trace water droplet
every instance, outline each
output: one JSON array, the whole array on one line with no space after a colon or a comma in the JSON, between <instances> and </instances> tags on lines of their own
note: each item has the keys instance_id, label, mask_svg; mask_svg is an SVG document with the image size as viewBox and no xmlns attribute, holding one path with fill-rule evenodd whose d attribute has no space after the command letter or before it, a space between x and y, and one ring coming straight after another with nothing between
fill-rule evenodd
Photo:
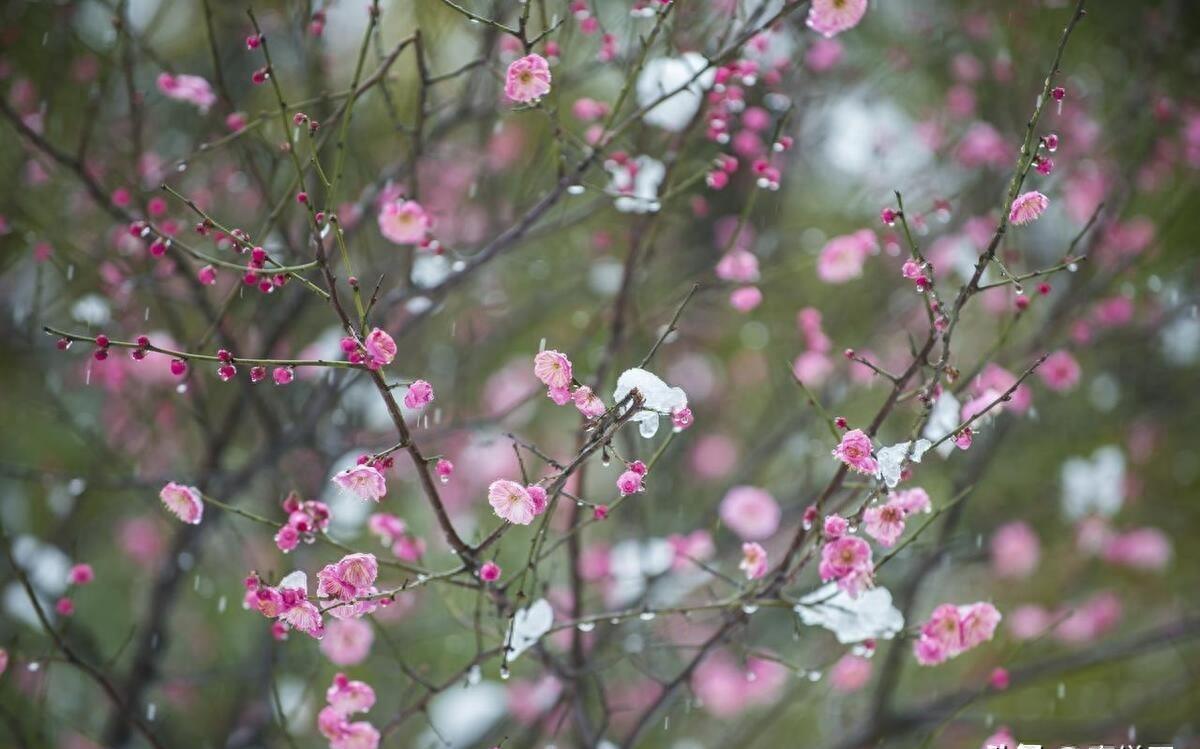
<instances>
[{"instance_id":1,"label":"water droplet","mask_svg":"<svg viewBox=\"0 0 1200 749\"><path fill-rule=\"evenodd\" d=\"M40 667L40 663L36 661L30 661L27 666L27 670L31 672L35 672L39 671Z\"/></svg>"},{"instance_id":2,"label":"water droplet","mask_svg":"<svg viewBox=\"0 0 1200 749\"><path fill-rule=\"evenodd\" d=\"M500 669L499 675L502 680L508 680L511 675L507 665L502 665Z\"/></svg>"},{"instance_id":3,"label":"water droplet","mask_svg":"<svg viewBox=\"0 0 1200 749\"><path fill-rule=\"evenodd\" d=\"M819 681L822 677L822 673L819 671L813 671L808 673L807 677L809 681L814 683Z\"/></svg>"},{"instance_id":4,"label":"water droplet","mask_svg":"<svg viewBox=\"0 0 1200 749\"><path fill-rule=\"evenodd\" d=\"M188 164L186 161L182 161L177 165L176 170L177 172L181 173L185 172L188 168Z\"/></svg>"},{"instance_id":5,"label":"water droplet","mask_svg":"<svg viewBox=\"0 0 1200 749\"><path fill-rule=\"evenodd\" d=\"M429 579L429 576L425 574L418 574L416 577L416 581L418 585L426 583Z\"/></svg>"},{"instance_id":6,"label":"water droplet","mask_svg":"<svg viewBox=\"0 0 1200 749\"><path fill-rule=\"evenodd\" d=\"M639 619L643 621L652 621L656 616L655 612L645 611L639 615Z\"/></svg>"},{"instance_id":7,"label":"water droplet","mask_svg":"<svg viewBox=\"0 0 1200 749\"><path fill-rule=\"evenodd\" d=\"M1060 700L1065 698L1066 694L1066 686L1064 682L1059 682L1057 686L1057 696Z\"/></svg>"},{"instance_id":8,"label":"water droplet","mask_svg":"<svg viewBox=\"0 0 1200 749\"><path fill-rule=\"evenodd\" d=\"M147 706L146 717L148 721L154 721L155 719L157 710L156 703L150 702Z\"/></svg>"},{"instance_id":9,"label":"water droplet","mask_svg":"<svg viewBox=\"0 0 1200 749\"><path fill-rule=\"evenodd\" d=\"M590 621L581 622L577 625L577 629L581 632L589 632L593 631L595 627L595 623Z\"/></svg>"},{"instance_id":10,"label":"water droplet","mask_svg":"<svg viewBox=\"0 0 1200 749\"><path fill-rule=\"evenodd\" d=\"M1073 262L1067 266L1067 270L1072 273L1078 272L1078 264Z\"/></svg>"},{"instance_id":11,"label":"water droplet","mask_svg":"<svg viewBox=\"0 0 1200 749\"><path fill-rule=\"evenodd\" d=\"M448 484L449 482L449 476L444 475L440 475L442 476L439 476L439 481L443 484Z\"/></svg>"},{"instance_id":12,"label":"water droplet","mask_svg":"<svg viewBox=\"0 0 1200 749\"><path fill-rule=\"evenodd\" d=\"M753 614L759 610L759 606L755 604L746 604L742 606L742 610L745 614L749 615Z\"/></svg>"},{"instance_id":13,"label":"water droplet","mask_svg":"<svg viewBox=\"0 0 1200 749\"><path fill-rule=\"evenodd\" d=\"M573 184L568 187L567 190L568 194L573 195L580 195L584 193L585 189L583 185Z\"/></svg>"}]
</instances>

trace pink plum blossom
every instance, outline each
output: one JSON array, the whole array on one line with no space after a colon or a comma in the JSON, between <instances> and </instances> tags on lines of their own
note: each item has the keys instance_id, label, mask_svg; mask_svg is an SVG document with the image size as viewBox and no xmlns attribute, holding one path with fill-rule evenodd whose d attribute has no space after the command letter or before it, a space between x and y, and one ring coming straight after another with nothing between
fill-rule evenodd
<instances>
[{"instance_id":1,"label":"pink plum blossom","mask_svg":"<svg viewBox=\"0 0 1200 749\"><path fill-rule=\"evenodd\" d=\"M501 567L491 560L481 565L478 572L479 578L485 582L494 582L500 578L501 574Z\"/></svg>"},{"instance_id":2,"label":"pink plum blossom","mask_svg":"<svg viewBox=\"0 0 1200 749\"><path fill-rule=\"evenodd\" d=\"M517 525L528 525L536 515L535 503L526 488L513 481L501 479L491 482L488 491L488 499L490 504L498 517Z\"/></svg>"},{"instance_id":3,"label":"pink plum blossom","mask_svg":"<svg viewBox=\"0 0 1200 749\"><path fill-rule=\"evenodd\" d=\"M870 660L859 655L847 654L839 659L830 670L830 683L832 688L839 693L848 694L861 690L870 680L872 672L872 664Z\"/></svg>"},{"instance_id":4,"label":"pink plum blossom","mask_svg":"<svg viewBox=\"0 0 1200 749\"><path fill-rule=\"evenodd\" d=\"M549 92L551 87L551 73L547 60L538 54L530 54L512 62L507 69L504 91L507 98L516 103L527 104L539 100Z\"/></svg>"},{"instance_id":5,"label":"pink plum blossom","mask_svg":"<svg viewBox=\"0 0 1200 749\"><path fill-rule=\"evenodd\" d=\"M849 528L849 523L845 518L836 513L831 513L825 517L823 525L823 534L828 541L833 541L845 535Z\"/></svg>"},{"instance_id":6,"label":"pink plum blossom","mask_svg":"<svg viewBox=\"0 0 1200 749\"><path fill-rule=\"evenodd\" d=\"M869 0L812 0L806 22L808 27L829 38L858 25L866 12Z\"/></svg>"},{"instance_id":7,"label":"pink plum blossom","mask_svg":"<svg viewBox=\"0 0 1200 749\"><path fill-rule=\"evenodd\" d=\"M1020 195L1013 201L1009 216L1009 221L1018 226L1030 223L1038 218L1047 208L1050 200L1042 193L1035 191L1030 191Z\"/></svg>"},{"instance_id":8,"label":"pink plum blossom","mask_svg":"<svg viewBox=\"0 0 1200 749\"><path fill-rule=\"evenodd\" d=\"M70 585L82 586L91 583L95 578L95 574L91 565L84 563L80 563L71 567L69 571L67 580Z\"/></svg>"},{"instance_id":9,"label":"pink plum blossom","mask_svg":"<svg viewBox=\"0 0 1200 749\"><path fill-rule=\"evenodd\" d=\"M1038 369L1037 374L1044 384L1050 389L1057 392L1069 391L1078 385L1081 377L1081 369L1077 361L1068 351L1058 350L1048 355L1046 359Z\"/></svg>"},{"instance_id":10,"label":"pink plum blossom","mask_svg":"<svg viewBox=\"0 0 1200 749\"><path fill-rule=\"evenodd\" d=\"M767 552L762 546L754 542L747 542L742 544L742 559L738 566L745 574L748 580L752 580L760 578L766 573L768 564Z\"/></svg>"},{"instance_id":11,"label":"pink plum blossom","mask_svg":"<svg viewBox=\"0 0 1200 749\"><path fill-rule=\"evenodd\" d=\"M1159 529L1147 527L1120 533L1110 540L1103 551L1103 558L1109 562L1144 571L1160 571L1166 568L1172 557L1172 545L1168 537Z\"/></svg>"},{"instance_id":12,"label":"pink plum blossom","mask_svg":"<svg viewBox=\"0 0 1200 749\"><path fill-rule=\"evenodd\" d=\"M413 409L421 408L427 405L434 400L434 392L431 384L425 380L417 379L409 387L403 399L403 403L406 408Z\"/></svg>"},{"instance_id":13,"label":"pink plum blossom","mask_svg":"<svg viewBox=\"0 0 1200 749\"><path fill-rule=\"evenodd\" d=\"M907 514L899 502L892 500L881 505L877 504L870 506L864 511L863 520L863 531L877 541L883 547L892 547L903 533L905 528L905 518Z\"/></svg>"},{"instance_id":14,"label":"pink plum blossom","mask_svg":"<svg viewBox=\"0 0 1200 749\"><path fill-rule=\"evenodd\" d=\"M703 561L711 558L716 552L715 544L710 533L702 528L685 535L675 534L668 536L667 540L675 550L675 559L673 565L675 569L685 569L694 564L694 560Z\"/></svg>"},{"instance_id":15,"label":"pink plum blossom","mask_svg":"<svg viewBox=\"0 0 1200 749\"><path fill-rule=\"evenodd\" d=\"M320 595L346 602L366 593L374 583L378 573L378 563L374 554L364 553L352 553L335 563L326 565L318 573L318 591Z\"/></svg>"},{"instance_id":16,"label":"pink plum blossom","mask_svg":"<svg viewBox=\"0 0 1200 749\"><path fill-rule=\"evenodd\" d=\"M839 588L852 598L857 598L861 591L872 584L874 568L871 549L865 540L851 536L844 536L823 545L818 571L823 583L835 579Z\"/></svg>"},{"instance_id":17,"label":"pink plum blossom","mask_svg":"<svg viewBox=\"0 0 1200 749\"><path fill-rule=\"evenodd\" d=\"M848 431L844 434L840 443L833 451L833 456L844 463L851 469L862 474L873 475L877 473L879 469L878 463L872 454L873 446L870 438L862 431L858 429Z\"/></svg>"},{"instance_id":18,"label":"pink plum blossom","mask_svg":"<svg viewBox=\"0 0 1200 749\"><path fill-rule=\"evenodd\" d=\"M930 496L923 488L917 487L911 488L894 492L889 495L889 501L897 503L902 508L906 515L911 515L919 512L928 513L932 511Z\"/></svg>"},{"instance_id":19,"label":"pink plum blossom","mask_svg":"<svg viewBox=\"0 0 1200 749\"><path fill-rule=\"evenodd\" d=\"M375 328L364 338L364 347L369 360L376 368L388 365L393 361L397 353L397 346L391 336L380 328Z\"/></svg>"},{"instance_id":20,"label":"pink plum blossom","mask_svg":"<svg viewBox=\"0 0 1200 749\"><path fill-rule=\"evenodd\" d=\"M566 355L554 350L546 350L538 353L534 359L534 374L544 384L553 389L568 389L573 379L573 369L571 361Z\"/></svg>"},{"instance_id":21,"label":"pink plum blossom","mask_svg":"<svg viewBox=\"0 0 1200 749\"><path fill-rule=\"evenodd\" d=\"M759 541L769 538L778 530L782 514L779 505L767 491L753 486L734 486L727 492L720 505L719 512L722 522L741 538L747 541Z\"/></svg>"},{"instance_id":22,"label":"pink plum blossom","mask_svg":"<svg viewBox=\"0 0 1200 749\"><path fill-rule=\"evenodd\" d=\"M330 623L320 644L320 650L330 662L338 666L349 666L364 662L369 655L374 637L374 630L368 622L361 619L341 619Z\"/></svg>"},{"instance_id":23,"label":"pink plum blossom","mask_svg":"<svg viewBox=\"0 0 1200 749\"><path fill-rule=\"evenodd\" d=\"M373 466L363 464L354 466L337 473L331 481L343 490L356 496L365 501L373 501L378 502L387 492L386 480L382 473Z\"/></svg>"},{"instance_id":24,"label":"pink plum blossom","mask_svg":"<svg viewBox=\"0 0 1200 749\"><path fill-rule=\"evenodd\" d=\"M331 685L326 692L326 701L336 714L345 717L361 712L368 712L376 702L376 695L372 687L364 682L350 679L342 672L335 675Z\"/></svg>"},{"instance_id":25,"label":"pink plum blossom","mask_svg":"<svg viewBox=\"0 0 1200 749\"><path fill-rule=\"evenodd\" d=\"M919 639L914 642L914 654L919 664L928 666L937 665L992 639L996 628L1001 618L999 611L990 603L981 602L964 606L957 606L953 604L942 604L935 608L928 621L921 627Z\"/></svg>"},{"instance_id":26,"label":"pink plum blossom","mask_svg":"<svg viewBox=\"0 0 1200 749\"><path fill-rule=\"evenodd\" d=\"M415 201L399 199L383 203L378 216L378 224L382 235L392 243L408 245L419 244L425 240L432 226L432 221L420 204Z\"/></svg>"},{"instance_id":27,"label":"pink plum blossom","mask_svg":"<svg viewBox=\"0 0 1200 749\"><path fill-rule=\"evenodd\" d=\"M589 419L597 418L605 412L606 408L602 400L587 386L579 386L572 394L572 400L576 407L583 416Z\"/></svg>"},{"instance_id":28,"label":"pink plum blossom","mask_svg":"<svg viewBox=\"0 0 1200 749\"><path fill-rule=\"evenodd\" d=\"M993 534L990 547L991 551L992 568L996 575L1003 578L1025 578L1032 574L1037 568L1040 556L1040 543L1036 534L1026 522L1016 521L1002 526Z\"/></svg>"},{"instance_id":29,"label":"pink plum blossom","mask_svg":"<svg viewBox=\"0 0 1200 749\"><path fill-rule=\"evenodd\" d=\"M746 286L735 289L730 295L730 305L739 312L746 313L751 311L761 304L763 297L763 293L758 287L752 286Z\"/></svg>"},{"instance_id":30,"label":"pink plum blossom","mask_svg":"<svg viewBox=\"0 0 1200 749\"><path fill-rule=\"evenodd\" d=\"M642 474L632 470L627 470L620 475L617 480L617 487L621 496L627 496L642 491L642 482L643 478Z\"/></svg>"},{"instance_id":31,"label":"pink plum blossom","mask_svg":"<svg viewBox=\"0 0 1200 749\"><path fill-rule=\"evenodd\" d=\"M175 75L165 72L160 74L156 80L156 84L159 91L169 98L190 103L197 107L201 113L206 113L217 100L215 93L207 80L199 76L183 74Z\"/></svg>"},{"instance_id":32,"label":"pink plum blossom","mask_svg":"<svg viewBox=\"0 0 1200 749\"><path fill-rule=\"evenodd\" d=\"M840 284L861 277L865 260L875 245L874 235L868 229L857 233L833 237L827 242L819 254L817 264L817 274L821 281L832 284Z\"/></svg>"},{"instance_id":33,"label":"pink plum blossom","mask_svg":"<svg viewBox=\"0 0 1200 749\"><path fill-rule=\"evenodd\" d=\"M548 495L545 488L538 484L535 484L524 487L532 502L533 511L535 516L541 515L548 508Z\"/></svg>"}]
</instances>

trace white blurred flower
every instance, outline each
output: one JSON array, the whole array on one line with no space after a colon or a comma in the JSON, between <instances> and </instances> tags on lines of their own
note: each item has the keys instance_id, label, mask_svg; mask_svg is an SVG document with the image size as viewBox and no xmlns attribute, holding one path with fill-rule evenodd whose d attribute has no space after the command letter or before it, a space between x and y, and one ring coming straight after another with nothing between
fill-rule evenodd
<instances>
[{"instance_id":1,"label":"white blurred flower","mask_svg":"<svg viewBox=\"0 0 1200 749\"><path fill-rule=\"evenodd\" d=\"M417 742L417 746L429 749L465 749L474 745L500 720L507 715L508 707L507 689L502 685L488 680L444 691L430 700L427 712L429 722L432 728L424 733Z\"/></svg>"},{"instance_id":2,"label":"white blurred flower","mask_svg":"<svg viewBox=\"0 0 1200 749\"><path fill-rule=\"evenodd\" d=\"M102 295L91 293L81 297L71 306L71 315L77 321L89 325L96 326L105 324L111 319L111 310L108 302Z\"/></svg>"},{"instance_id":3,"label":"white blurred flower","mask_svg":"<svg viewBox=\"0 0 1200 749\"><path fill-rule=\"evenodd\" d=\"M612 547L609 557L609 569L614 582L605 597L611 605L620 606L641 599L646 591L648 580L664 574L671 569L675 558L675 548L663 538L654 538L643 541L632 539L619 542Z\"/></svg>"},{"instance_id":4,"label":"white blurred flower","mask_svg":"<svg viewBox=\"0 0 1200 749\"><path fill-rule=\"evenodd\" d=\"M1160 343L1164 357L1168 363L1178 367L1186 367L1195 364L1200 358L1200 320L1193 316L1179 318L1165 326L1160 333Z\"/></svg>"},{"instance_id":5,"label":"white blurred flower","mask_svg":"<svg viewBox=\"0 0 1200 749\"><path fill-rule=\"evenodd\" d=\"M713 85L715 70L708 66L703 54L688 52L677 58L658 58L647 62L639 75L636 85L636 93L639 107L647 107L671 91L678 91L646 112L643 119L649 124L674 132L680 132L697 113L703 100L703 92Z\"/></svg>"},{"instance_id":6,"label":"white blurred flower","mask_svg":"<svg viewBox=\"0 0 1200 749\"><path fill-rule=\"evenodd\" d=\"M413 262L411 277L413 284L419 288L426 289L436 287L452 274L451 261L444 255L425 253L418 253Z\"/></svg>"},{"instance_id":7,"label":"white blurred flower","mask_svg":"<svg viewBox=\"0 0 1200 749\"><path fill-rule=\"evenodd\" d=\"M1105 517L1112 517L1123 505L1125 470L1125 460L1120 447L1109 445L1096 449L1091 458L1073 457L1064 462L1061 470L1062 488L1062 508L1065 516L1071 520L1077 520L1088 515L1095 514Z\"/></svg>"},{"instance_id":8,"label":"white blurred flower","mask_svg":"<svg viewBox=\"0 0 1200 749\"><path fill-rule=\"evenodd\" d=\"M665 167L660 161L645 155L634 158L632 170L629 165L607 162L605 166L611 176L608 192L615 196L614 205L619 212L640 214L657 212L661 206L658 200L658 189L665 176Z\"/></svg>"}]
</instances>

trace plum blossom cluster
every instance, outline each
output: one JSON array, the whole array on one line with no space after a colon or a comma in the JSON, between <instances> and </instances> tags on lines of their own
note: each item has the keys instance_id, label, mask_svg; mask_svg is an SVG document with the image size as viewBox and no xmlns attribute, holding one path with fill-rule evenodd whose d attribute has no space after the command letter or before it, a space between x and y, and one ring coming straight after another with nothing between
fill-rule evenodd
<instances>
[{"instance_id":1,"label":"plum blossom cluster","mask_svg":"<svg viewBox=\"0 0 1200 749\"><path fill-rule=\"evenodd\" d=\"M279 529L274 538L277 547L285 553L292 551L302 542L311 544L318 535L327 529L331 519L329 507L323 502L316 500L303 500L293 491L282 501L282 509L288 514L287 522Z\"/></svg>"},{"instance_id":2,"label":"plum blossom cluster","mask_svg":"<svg viewBox=\"0 0 1200 749\"><path fill-rule=\"evenodd\" d=\"M66 581L68 585L76 588L88 585L95 580L95 574L93 568L88 563L77 563L71 567L68 572ZM73 615L75 611L75 600L68 596L63 596L55 602L55 612L61 616L68 617ZM3 674L3 661L0 661L0 674Z\"/></svg>"},{"instance_id":3,"label":"plum blossom cluster","mask_svg":"<svg viewBox=\"0 0 1200 749\"><path fill-rule=\"evenodd\" d=\"M367 721L351 721L352 717L360 713L368 712L376 702L376 696L372 687L364 682L350 679L343 673L338 672L326 692L326 706L319 713L317 719L318 730L329 742L330 749L377 749L381 736L377 728Z\"/></svg>"},{"instance_id":4,"label":"plum blossom cluster","mask_svg":"<svg viewBox=\"0 0 1200 749\"><path fill-rule=\"evenodd\" d=\"M303 571L292 572L276 586L267 585L257 573L251 573L245 580L246 594L245 605L274 620L271 633L278 639L285 638L289 630L294 628L316 639L323 638L326 630L323 617L325 611L338 619L356 619L374 611L378 606L390 603L388 598L376 599L378 592L374 584L378 573L378 563L374 555L367 553L351 553L336 562L324 566L318 573L317 599L325 606L324 611L309 599L307 577Z\"/></svg>"},{"instance_id":5,"label":"plum blossom cluster","mask_svg":"<svg viewBox=\"0 0 1200 749\"><path fill-rule=\"evenodd\" d=\"M728 186L743 164L750 164L755 186L760 189L779 190L783 172L772 158L790 149L795 141L789 136L772 134L778 123L767 107L747 104L748 90L755 87L763 77L768 84L779 84L786 58L774 62L778 67L768 70L765 76L760 75L764 62L769 64L770 32L765 32L756 39L764 61L746 58L738 59L717 68L711 90L707 93L705 119L707 137L715 143L728 146L732 153L721 153L714 159L713 167L706 175L706 183L712 190L721 190Z\"/></svg>"},{"instance_id":6,"label":"plum blossom cluster","mask_svg":"<svg viewBox=\"0 0 1200 749\"><path fill-rule=\"evenodd\" d=\"M290 629L295 629L319 640L324 636L325 630L322 614L315 604L308 599L307 576L302 572L294 572L285 577L277 586L269 586L254 572L245 579L246 594L244 604L246 608L256 610L273 621L271 629L272 635L279 640L286 639Z\"/></svg>"},{"instance_id":7,"label":"plum blossom cluster","mask_svg":"<svg viewBox=\"0 0 1200 749\"><path fill-rule=\"evenodd\" d=\"M926 666L938 665L992 639L1002 616L991 603L979 602L970 605L958 606L951 604L942 604L935 608L930 618L920 629L920 637L913 644L914 654L919 664Z\"/></svg>"},{"instance_id":8,"label":"plum blossom cluster","mask_svg":"<svg viewBox=\"0 0 1200 749\"><path fill-rule=\"evenodd\" d=\"M342 339L340 343L341 348L351 363L363 365L370 369L375 370L391 364L397 353L397 347L393 338L386 332L379 328L374 328L365 337L361 343L353 337L348 336Z\"/></svg>"},{"instance_id":9,"label":"plum blossom cluster","mask_svg":"<svg viewBox=\"0 0 1200 749\"><path fill-rule=\"evenodd\" d=\"M626 470L621 473L616 482L619 493L623 497L644 491L643 481L648 472L647 466L639 459L628 464Z\"/></svg>"}]
</instances>

